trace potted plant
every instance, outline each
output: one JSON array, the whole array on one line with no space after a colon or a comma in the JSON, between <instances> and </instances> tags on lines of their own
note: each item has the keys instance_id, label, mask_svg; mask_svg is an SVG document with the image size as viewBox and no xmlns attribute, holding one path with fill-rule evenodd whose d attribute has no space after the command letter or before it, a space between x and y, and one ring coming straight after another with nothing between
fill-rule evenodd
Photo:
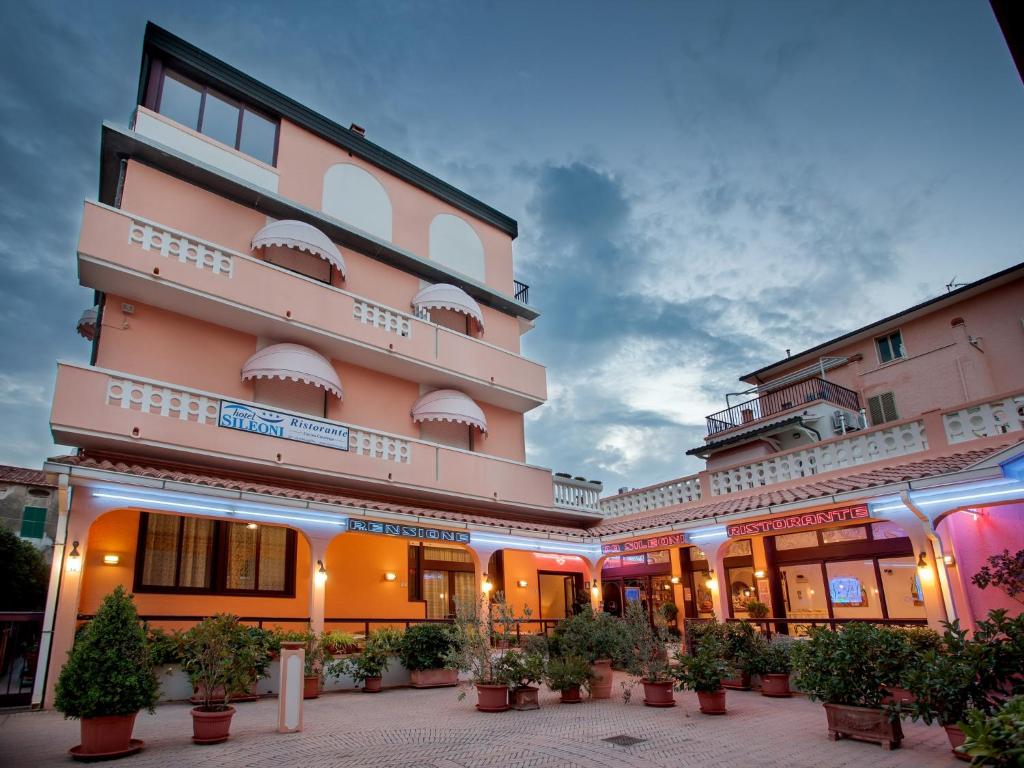
<instances>
[{"instance_id":1,"label":"potted plant","mask_svg":"<svg viewBox=\"0 0 1024 768\"><path fill-rule=\"evenodd\" d=\"M768 616L770 608L767 604L756 599L749 599L746 604L746 609L751 619L762 619Z\"/></svg>"},{"instance_id":2,"label":"potted plant","mask_svg":"<svg viewBox=\"0 0 1024 768\"><path fill-rule=\"evenodd\" d=\"M497 620L493 618L492 605L485 594L476 600L464 602L457 601L455 626L458 642L447 658L446 664L469 674L469 681L476 689L478 698L476 708L483 712L501 712L509 709L508 686L508 670L505 660L516 622L501 593L497 594L492 604L497 611ZM492 632L496 634L495 649L490 648ZM460 700L466 697L466 692L464 688L459 695Z\"/></svg>"},{"instance_id":3,"label":"potted plant","mask_svg":"<svg viewBox=\"0 0 1024 768\"><path fill-rule=\"evenodd\" d=\"M323 643L323 638L310 628L303 634L304 650L304 686L303 699L317 698L320 693L325 667L326 652Z\"/></svg>"},{"instance_id":4,"label":"potted plant","mask_svg":"<svg viewBox=\"0 0 1024 768\"><path fill-rule=\"evenodd\" d=\"M660 605L659 610L660 619L662 619L669 634L674 639L680 638L681 634L678 628L677 622L679 611L678 606L673 602L665 602Z\"/></svg>"},{"instance_id":5,"label":"potted plant","mask_svg":"<svg viewBox=\"0 0 1024 768\"><path fill-rule=\"evenodd\" d=\"M675 705L673 693L673 680L669 673L669 664L665 651L665 647L668 637L663 627L652 626L648 618L647 611L641 603L633 601L626 608L626 623L629 652L627 669L635 678L639 678L644 688L644 704L653 707L670 707Z\"/></svg>"},{"instance_id":6,"label":"potted plant","mask_svg":"<svg viewBox=\"0 0 1024 768\"><path fill-rule=\"evenodd\" d=\"M777 635L770 641L763 644L754 660L754 670L761 678L761 695L769 697L792 697L789 682L792 666L792 650L795 640L785 635Z\"/></svg>"},{"instance_id":7,"label":"potted plant","mask_svg":"<svg viewBox=\"0 0 1024 768\"><path fill-rule=\"evenodd\" d=\"M996 768L1018 768L1024 764L1024 696L1017 696L1006 701L1003 706L990 715L978 710L971 711L962 726L965 737L962 747L962 752L966 758L972 760L972 765Z\"/></svg>"},{"instance_id":8,"label":"potted plant","mask_svg":"<svg viewBox=\"0 0 1024 768\"><path fill-rule=\"evenodd\" d=\"M591 667L591 681L589 691L591 698L606 699L611 697L613 663L625 663L628 645L626 629L623 621L606 613L595 613L588 604L575 614L559 623L553 632L553 642L556 647L552 652L553 656L570 654L583 658L589 662Z\"/></svg>"},{"instance_id":9,"label":"potted plant","mask_svg":"<svg viewBox=\"0 0 1024 768\"><path fill-rule=\"evenodd\" d=\"M508 682L509 686L510 704L514 710L533 710L539 708L538 685L544 679L547 663L548 646L547 639L542 635L531 635L526 638L520 651L508 652L504 657L504 670L502 675Z\"/></svg>"},{"instance_id":10,"label":"potted plant","mask_svg":"<svg viewBox=\"0 0 1024 768\"><path fill-rule=\"evenodd\" d=\"M414 688L425 688L455 686L458 682L458 671L445 666L447 657L454 651L458 638L452 627L446 624L436 623L424 623L411 626L404 634L398 649L399 658L403 666L410 671L411 683Z\"/></svg>"},{"instance_id":11,"label":"potted plant","mask_svg":"<svg viewBox=\"0 0 1024 768\"><path fill-rule=\"evenodd\" d=\"M561 692L561 703L581 703L581 688L589 684L591 677L591 669L589 663L584 659L577 656L570 655L549 659L545 679L548 686L551 690Z\"/></svg>"},{"instance_id":12,"label":"potted plant","mask_svg":"<svg viewBox=\"0 0 1024 768\"><path fill-rule=\"evenodd\" d=\"M183 635L183 666L195 690L201 693L201 704L192 709L193 727L193 742L200 744L211 744L223 742L229 737L230 725L235 709L228 703L232 696L249 690L257 678L258 665L265 659L267 650L234 615L218 614L195 625Z\"/></svg>"},{"instance_id":13,"label":"potted plant","mask_svg":"<svg viewBox=\"0 0 1024 768\"><path fill-rule=\"evenodd\" d=\"M882 628L864 622L850 622L837 631L815 626L809 630L807 640L793 647L794 668L797 674L797 683L810 699L822 701L827 715L829 739L834 740L845 737L878 743L888 750L900 745L903 735L898 716L882 707L885 680L889 672L888 659L899 650L898 641Z\"/></svg>"},{"instance_id":14,"label":"potted plant","mask_svg":"<svg viewBox=\"0 0 1024 768\"><path fill-rule=\"evenodd\" d=\"M1024 693L1024 683L1019 672L1024 666L1024 617L1008 618L1005 611L993 610L987 619L980 622L972 638L959 625L958 621L946 624L940 648L925 651L914 666L906 670L903 676L904 684L913 696L913 701L896 704L897 712L908 711L912 719L930 723L937 721L944 727L954 753L963 760L969 759L958 748L966 739L959 723L966 721L973 710L990 715L1010 696Z\"/></svg>"},{"instance_id":15,"label":"potted plant","mask_svg":"<svg viewBox=\"0 0 1024 768\"><path fill-rule=\"evenodd\" d=\"M322 643L326 655L335 656L346 653L355 653L359 652L359 647L356 642L355 636L349 633L341 631L331 631L323 634L322 639Z\"/></svg>"},{"instance_id":16,"label":"potted plant","mask_svg":"<svg viewBox=\"0 0 1024 768\"><path fill-rule=\"evenodd\" d=\"M882 704L911 704L914 696L905 686L903 678L906 672L919 666L923 654L929 650L941 650L942 639L938 632L927 627L909 626L909 627L894 626L884 628L900 641L901 651L890 658L890 671L887 676L886 693Z\"/></svg>"},{"instance_id":17,"label":"potted plant","mask_svg":"<svg viewBox=\"0 0 1024 768\"><path fill-rule=\"evenodd\" d=\"M726 714L726 692L723 686L723 679L732 672L729 663L723 658L724 648L715 637L711 636L700 643L696 653L685 655L677 651L675 655L677 665L672 671L680 690L689 689L697 694L700 711L705 714L714 715Z\"/></svg>"},{"instance_id":18,"label":"potted plant","mask_svg":"<svg viewBox=\"0 0 1024 768\"><path fill-rule=\"evenodd\" d=\"M391 656L397 652L401 642L402 634L389 627L369 633L361 653L357 656L338 659L331 665L330 673L335 676L348 675L363 686L363 693L374 693L381 692L383 674L389 669Z\"/></svg>"},{"instance_id":19,"label":"potted plant","mask_svg":"<svg viewBox=\"0 0 1024 768\"><path fill-rule=\"evenodd\" d=\"M737 690L749 690L751 686L751 675L764 642L762 637L757 634L752 624L744 621L733 621L725 624L721 636L724 646L724 658L733 670L732 676L722 681L725 688Z\"/></svg>"},{"instance_id":20,"label":"potted plant","mask_svg":"<svg viewBox=\"0 0 1024 768\"><path fill-rule=\"evenodd\" d=\"M80 719L81 743L69 751L75 759L92 760L111 759L138 752L144 745L141 740L131 739L134 723L140 708L152 712L157 699L158 687L144 630L139 622L133 598L119 585L103 601L95 616L78 635L58 678L56 689L55 708L67 717Z\"/></svg>"}]
</instances>

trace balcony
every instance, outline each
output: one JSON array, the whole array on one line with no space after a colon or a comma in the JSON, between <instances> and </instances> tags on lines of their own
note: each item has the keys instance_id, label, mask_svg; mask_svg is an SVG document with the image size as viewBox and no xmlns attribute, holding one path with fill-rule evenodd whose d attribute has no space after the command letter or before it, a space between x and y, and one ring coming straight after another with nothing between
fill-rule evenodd
<instances>
[{"instance_id":1,"label":"balcony","mask_svg":"<svg viewBox=\"0 0 1024 768\"><path fill-rule=\"evenodd\" d=\"M779 389L762 393L756 398L710 415L706 417L708 437L737 428L758 425L777 415L798 407L804 407L821 402L829 403L845 410L849 417L858 416L861 409L858 393L820 378L812 378ZM848 428L859 426L859 422L850 418Z\"/></svg>"},{"instance_id":2,"label":"balcony","mask_svg":"<svg viewBox=\"0 0 1024 768\"><path fill-rule=\"evenodd\" d=\"M432 387L460 389L475 400L522 413L542 404L546 398L546 373L543 366L477 338L453 331L405 312L372 301L261 260L101 204L86 203L78 251L80 282L86 286L254 335L281 338L308 345L325 355Z\"/></svg>"},{"instance_id":3,"label":"balcony","mask_svg":"<svg viewBox=\"0 0 1024 768\"><path fill-rule=\"evenodd\" d=\"M581 478L574 478L563 473L558 473L553 476L553 483L554 503L556 507L581 510L588 510L596 513L600 511L600 494L603 489L603 484L598 481L592 481Z\"/></svg>"},{"instance_id":4,"label":"balcony","mask_svg":"<svg viewBox=\"0 0 1024 768\"><path fill-rule=\"evenodd\" d=\"M63 363L59 365L51 419L53 438L59 444L244 471L333 485L449 503L486 505L487 509L505 510L546 519L558 518L597 519L597 511L584 504L561 505L555 514L551 470L325 419L315 419L319 433L347 433L347 440L341 448L221 426L221 395L116 371ZM259 406L232 398L229 402ZM293 414L309 422L310 416Z\"/></svg>"}]
</instances>

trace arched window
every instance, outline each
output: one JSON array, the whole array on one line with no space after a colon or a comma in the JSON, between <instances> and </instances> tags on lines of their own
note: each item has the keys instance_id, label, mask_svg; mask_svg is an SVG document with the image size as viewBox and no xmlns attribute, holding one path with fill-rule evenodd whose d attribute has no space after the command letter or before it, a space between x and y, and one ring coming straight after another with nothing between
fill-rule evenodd
<instances>
[{"instance_id":1,"label":"arched window","mask_svg":"<svg viewBox=\"0 0 1024 768\"><path fill-rule=\"evenodd\" d=\"M321 209L329 215L381 239L390 241L392 237L392 206L385 188L372 174L355 165L348 163L339 163L328 168L324 176L322 202Z\"/></svg>"},{"instance_id":2,"label":"arched window","mask_svg":"<svg viewBox=\"0 0 1024 768\"><path fill-rule=\"evenodd\" d=\"M429 258L482 283L485 279L485 260L483 244L474 229L462 218L449 214L440 214L431 221L429 232Z\"/></svg>"}]
</instances>

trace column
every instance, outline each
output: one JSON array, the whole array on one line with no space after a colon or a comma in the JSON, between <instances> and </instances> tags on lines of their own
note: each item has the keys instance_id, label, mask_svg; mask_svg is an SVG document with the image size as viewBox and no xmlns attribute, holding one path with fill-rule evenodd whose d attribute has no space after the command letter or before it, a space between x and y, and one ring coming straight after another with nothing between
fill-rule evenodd
<instances>
[{"instance_id":1,"label":"column","mask_svg":"<svg viewBox=\"0 0 1024 768\"><path fill-rule=\"evenodd\" d=\"M310 581L310 595L309 602L310 624L312 630L320 634L324 631L326 583L332 576L336 579L340 577L341 563L327 563L327 551L331 538L307 536L310 544L312 577ZM321 572L321 563L323 568Z\"/></svg>"}]
</instances>

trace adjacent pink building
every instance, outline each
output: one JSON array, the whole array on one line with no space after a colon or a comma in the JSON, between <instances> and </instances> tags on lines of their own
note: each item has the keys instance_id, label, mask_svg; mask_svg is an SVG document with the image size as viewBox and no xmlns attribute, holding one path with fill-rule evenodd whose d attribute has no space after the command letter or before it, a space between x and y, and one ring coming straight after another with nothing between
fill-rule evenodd
<instances>
[{"instance_id":1,"label":"adjacent pink building","mask_svg":"<svg viewBox=\"0 0 1024 768\"><path fill-rule=\"evenodd\" d=\"M977 617L994 599L968 586L968 576L996 546L1021 547L1024 448L1024 267L1015 268L747 375L751 397L709 417L705 472L601 500L601 484L526 463L523 415L546 401L545 368L521 355L520 338L538 320L512 264L516 221L371 142L362 127L339 125L152 24L146 33L137 104L130 126L103 124L98 200L85 202L77 252L78 280L97 292L78 329L93 344L90 365L59 364L50 426L57 441L76 449L45 464L59 499L53 570L33 703L44 707L76 628L117 584L132 590L142 617L156 625L179 629L215 612L232 611L253 625L352 630L449 617L456 603L493 588L524 616L523 631L544 631L583 601L619 613L626 601L642 600L656 621L665 602L682 607L681 616L744 617L751 597L760 597L782 628L860 618L916 623Z\"/></svg>"}]
</instances>

